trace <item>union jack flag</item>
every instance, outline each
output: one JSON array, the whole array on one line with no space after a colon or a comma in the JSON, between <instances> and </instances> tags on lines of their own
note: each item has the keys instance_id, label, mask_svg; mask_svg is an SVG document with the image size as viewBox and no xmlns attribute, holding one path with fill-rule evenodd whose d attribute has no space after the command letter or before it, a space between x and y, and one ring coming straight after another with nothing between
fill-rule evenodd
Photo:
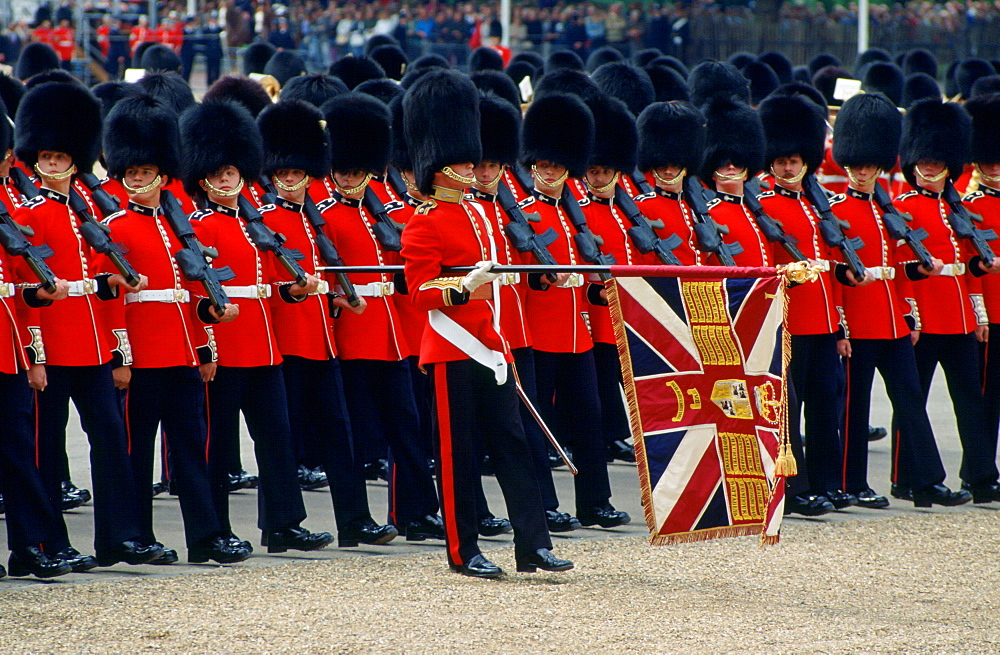
<instances>
[{"instance_id":1,"label":"union jack flag","mask_svg":"<svg viewBox=\"0 0 1000 655\"><path fill-rule=\"evenodd\" d=\"M608 286L639 470L645 516L654 545L760 533L765 543L776 543L783 508L784 484L774 476L780 441L780 423L784 418L780 329L783 316L783 279L778 275L763 278L617 277Z\"/></svg>"}]
</instances>

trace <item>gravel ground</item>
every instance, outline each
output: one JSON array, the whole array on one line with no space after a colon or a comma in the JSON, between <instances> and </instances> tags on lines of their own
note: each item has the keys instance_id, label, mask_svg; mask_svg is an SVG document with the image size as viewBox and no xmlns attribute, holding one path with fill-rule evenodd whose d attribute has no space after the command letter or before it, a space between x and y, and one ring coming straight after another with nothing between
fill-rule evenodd
<instances>
[{"instance_id":1,"label":"gravel ground","mask_svg":"<svg viewBox=\"0 0 1000 655\"><path fill-rule=\"evenodd\" d=\"M877 653L996 653L1000 648L998 547L1000 534L995 506L843 523L789 523L778 546L761 549L753 537L654 548L638 537L575 541L559 546L558 553L576 560L578 568L565 574L510 574L497 581L474 580L448 572L440 553L303 562L256 568L221 568L173 578L120 580L82 584L35 584L5 591L0 612L0 653L245 653L639 652L712 652ZM513 570L513 549L506 547L487 552L498 564Z\"/></svg>"}]
</instances>

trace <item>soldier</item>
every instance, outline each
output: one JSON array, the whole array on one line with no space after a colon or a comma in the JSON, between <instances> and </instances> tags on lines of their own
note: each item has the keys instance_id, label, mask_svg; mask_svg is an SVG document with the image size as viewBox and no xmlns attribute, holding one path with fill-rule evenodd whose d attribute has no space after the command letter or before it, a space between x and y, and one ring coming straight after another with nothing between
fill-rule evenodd
<instances>
[{"instance_id":1,"label":"soldier","mask_svg":"<svg viewBox=\"0 0 1000 655\"><path fill-rule=\"evenodd\" d=\"M241 310L237 323L222 323L215 327L218 362L215 378L208 386L209 420L209 467L216 510L222 530L232 542L247 544L231 533L228 505L230 450L232 442L239 439L239 416L242 411L254 445L260 475L258 524L262 530L262 544L272 553L292 549L308 551L325 547L334 539L328 532L312 533L299 525L306 515L300 491L290 432L279 348L268 298L275 292L287 303L303 302L318 289L318 279L308 274L304 284L286 283L276 274L277 258L266 242L263 225L247 227L252 219L239 208L238 197L246 181L258 179L263 151L259 131L248 110L234 102L207 102L184 113L180 123L182 148L186 161L182 176L186 192L207 207L189 217L201 243L218 251L217 266L229 266L236 275L223 289Z\"/></svg>"},{"instance_id":2,"label":"soldier","mask_svg":"<svg viewBox=\"0 0 1000 655\"><path fill-rule=\"evenodd\" d=\"M413 159L417 188L430 199L417 210L402 237L407 281L417 306L428 312L428 326L421 344L421 365L430 371L435 402L438 476L441 491L449 565L457 572L475 577L496 578L504 572L481 554L477 541L477 515L474 491L479 468L476 461L485 451L493 461L514 529L517 571L533 572L538 568L553 571L572 569L571 561L559 559L552 553L540 497L518 411L508 348L500 330L496 304L499 288L491 283L499 276L488 271L497 248L481 215L463 200L464 190L474 182L473 167L481 158L478 95L473 83L457 72L436 69L423 76L404 96L404 126ZM445 267L467 265L484 261L465 277L441 276Z\"/></svg>"}]
</instances>

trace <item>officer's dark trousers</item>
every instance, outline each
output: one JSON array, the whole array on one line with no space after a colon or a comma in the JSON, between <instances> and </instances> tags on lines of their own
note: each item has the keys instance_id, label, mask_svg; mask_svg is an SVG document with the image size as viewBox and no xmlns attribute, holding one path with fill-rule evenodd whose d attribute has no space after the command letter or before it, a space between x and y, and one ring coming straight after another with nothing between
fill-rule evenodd
<instances>
[{"instance_id":1,"label":"officer's dark trousers","mask_svg":"<svg viewBox=\"0 0 1000 655\"><path fill-rule=\"evenodd\" d=\"M600 399L601 413L601 427L607 444L620 440L627 440L631 435L627 410L622 398L622 376L620 360L616 344L595 343L593 350L597 375L598 394Z\"/></svg>"},{"instance_id":2,"label":"officer's dark trousers","mask_svg":"<svg viewBox=\"0 0 1000 655\"><path fill-rule=\"evenodd\" d=\"M945 473L926 411L911 340L908 335L897 339L851 339L852 356L846 360L846 400L844 442L843 490L849 493L859 492L867 488L868 450L868 437L872 382L876 367L882 376L893 411L894 420L899 427L899 447L895 448L894 458L901 463L905 461L913 487L918 489L944 481Z\"/></svg>"},{"instance_id":3,"label":"officer's dark trousers","mask_svg":"<svg viewBox=\"0 0 1000 655\"><path fill-rule=\"evenodd\" d=\"M360 441L381 436L388 445L393 465L390 469L388 522L404 528L407 523L438 512L438 505L432 476L427 464L428 453L420 435L418 414L412 388L408 361L356 360L341 360L341 368L347 405L355 440Z\"/></svg>"},{"instance_id":4,"label":"officer's dark trousers","mask_svg":"<svg viewBox=\"0 0 1000 655\"><path fill-rule=\"evenodd\" d=\"M346 405L340 363L335 359L316 360L293 356L285 356L283 371L289 418L292 433L305 440L308 450L316 453L327 474L338 530L355 520L369 517L369 508L365 483L360 462L354 457L351 426Z\"/></svg>"},{"instance_id":5,"label":"officer's dark trousers","mask_svg":"<svg viewBox=\"0 0 1000 655\"><path fill-rule=\"evenodd\" d=\"M215 380L208 384L208 407L209 470L217 516L223 533L231 534L228 503L228 482L229 454L233 440L239 440L239 416L242 411L254 447L260 478L258 493L258 526L266 532L298 525L306 516L297 475L297 467L292 446L281 366L237 367L218 366Z\"/></svg>"},{"instance_id":6,"label":"officer's dark trousers","mask_svg":"<svg viewBox=\"0 0 1000 655\"><path fill-rule=\"evenodd\" d=\"M435 435L437 439L437 468L449 564L462 565L480 552L478 545L478 526L475 489L480 483L478 460L483 452L491 458L507 507L509 518L514 529L515 555L523 559L539 548L551 548L543 507L531 461L531 455L522 427L512 371L504 385L497 385L492 371L470 359L430 365L435 406Z\"/></svg>"},{"instance_id":7,"label":"officer's dark trousers","mask_svg":"<svg viewBox=\"0 0 1000 655\"><path fill-rule=\"evenodd\" d=\"M49 551L49 544L59 533L56 516L49 502L35 461L34 402L33 394L27 383L26 374L22 372L17 374L0 374L0 446L0 478L6 510L5 521L7 528L9 549L14 550L44 544Z\"/></svg>"},{"instance_id":8,"label":"officer's dark trousers","mask_svg":"<svg viewBox=\"0 0 1000 655\"><path fill-rule=\"evenodd\" d=\"M66 527L61 514L61 456L57 449L62 439L69 416L69 400L73 401L79 414L82 427L89 440L94 502L95 532L95 550L102 552L124 541L138 539L140 534L138 499L127 452L126 435L118 395L114 387L110 364L91 366L46 366L48 385L45 390L37 393L37 447L39 467L52 510L57 517L58 533L52 544L52 551L56 552L70 545ZM151 483L148 477L143 482L147 486Z\"/></svg>"},{"instance_id":9,"label":"officer's dark trousers","mask_svg":"<svg viewBox=\"0 0 1000 655\"><path fill-rule=\"evenodd\" d=\"M212 496L208 472L205 405L205 387L197 367L179 366L158 368L133 368L130 387L126 396L125 418L129 452L139 505L141 535L146 544L155 541L153 528L151 479L153 474L157 428L162 422L168 462L174 488L178 496L185 530L186 543L189 548L208 538L219 535L220 529Z\"/></svg>"},{"instance_id":10,"label":"officer's dark trousers","mask_svg":"<svg viewBox=\"0 0 1000 655\"><path fill-rule=\"evenodd\" d=\"M607 502L612 495L607 471L606 446L601 430L601 408L598 392L593 351L578 353L555 353L534 350L537 393L537 408L550 427L557 424L567 432L558 437L572 447L573 460L580 472L574 478L577 513L589 510Z\"/></svg>"},{"instance_id":11,"label":"officer's dark trousers","mask_svg":"<svg viewBox=\"0 0 1000 655\"><path fill-rule=\"evenodd\" d=\"M991 323L988 330L993 337L990 341L980 344L982 383L982 387L988 433L996 439L1000 426L1000 323Z\"/></svg>"}]
</instances>

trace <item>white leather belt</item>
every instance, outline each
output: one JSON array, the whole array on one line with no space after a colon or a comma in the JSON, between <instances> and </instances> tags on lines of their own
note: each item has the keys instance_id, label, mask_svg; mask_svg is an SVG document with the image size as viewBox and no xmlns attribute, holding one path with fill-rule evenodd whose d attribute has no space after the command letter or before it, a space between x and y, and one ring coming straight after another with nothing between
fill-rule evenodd
<instances>
[{"instance_id":1,"label":"white leather belt","mask_svg":"<svg viewBox=\"0 0 1000 655\"><path fill-rule=\"evenodd\" d=\"M867 267L867 270L871 272L875 280L891 280L895 279L896 269L893 267L884 266L886 267Z\"/></svg>"},{"instance_id":2,"label":"white leather belt","mask_svg":"<svg viewBox=\"0 0 1000 655\"><path fill-rule=\"evenodd\" d=\"M96 293L97 289L97 281L91 278L87 278L82 280L68 281L69 291L69 296L82 296Z\"/></svg>"},{"instance_id":3,"label":"white leather belt","mask_svg":"<svg viewBox=\"0 0 1000 655\"><path fill-rule=\"evenodd\" d=\"M827 260L818 259L820 260L814 260L816 265L820 271L827 272L830 270L830 262Z\"/></svg>"},{"instance_id":4,"label":"white leather belt","mask_svg":"<svg viewBox=\"0 0 1000 655\"><path fill-rule=\"evenodd\" d=\"M941 276L958 277L964 275L966 270L966 267L964 263L954 263L952 264L945 264L940 274Z\"/></svg>"},{"instance_id":5,"label":"white leather belt","mask_svg":"<svg viewBox=\"0 0 1000 655\"><path fill-rule=\"evenodd\" d=\"M379 297L390 296L395 293L395 287L393 282L374 282L366 284L353 286L358 296L367 297Z\"/></svg>"},{"instance_id":6,"label":"white leather belt","mask_svg":"<svg viewBox=\"0 0 1000 655\"><path fill-rule=\"evenodd\" d=\"M579 273L570 273L566 283L562 286L565 288L575 288L584 286L585 282L585 276Z\"/></svg>"},{"instance_id":7,"label":"white leather belt","mask_svg":"<svg viewBox=\"0 0 1000 655\"><path fill-rule=\"evenodd\" d=\"M330 286L328 281L323 279L318 279L318 286L316 291L309 295L325 295L331 292Z\"/></svg>"},{"instance_id":8,"label":"white leather belt","mask_svg":"<svg viewBox=\"0 0 1000 655\"><path fill-rule=\"evenodd\" d=\"M258 285L232 286L223 285L223 289L230 298L241 298L262 299L270 297L272 290L270 285L264 284Z\"/></svg>"},{"instance_id":9,"label":"white leather belt","mask_svg":"<svg viewBox=\"0 0 1000 655\"><path fill-rule=\"evenodd\" d=\"M126 293L124 301L126 305L134 303L152 302L169 303L186 303L190 301L190 291L183 289L164 289L162 290L143 290L136 293Z\"/></svg>"},{"instance_id":10,"label":"white leather belt","mask_svg":"<svg viewBox=\"0 0 1000 655\"><path fill-rule=\"evenodd\" d=\"M515 273L502 273L498 279L501 285L515 285L520 283L520 273L513 272Z\"/></svg>"},{"instance_id":11,"label":"white leather belt","mask_svg":"<svg viewBox=\"0 0 1000 655\"><path fill-rule=\"evenodd\" d=\"M0 283L0 298L4 298L11 297L16 293L16 286L12 283Z\"/></svg>"}]
</instances>

